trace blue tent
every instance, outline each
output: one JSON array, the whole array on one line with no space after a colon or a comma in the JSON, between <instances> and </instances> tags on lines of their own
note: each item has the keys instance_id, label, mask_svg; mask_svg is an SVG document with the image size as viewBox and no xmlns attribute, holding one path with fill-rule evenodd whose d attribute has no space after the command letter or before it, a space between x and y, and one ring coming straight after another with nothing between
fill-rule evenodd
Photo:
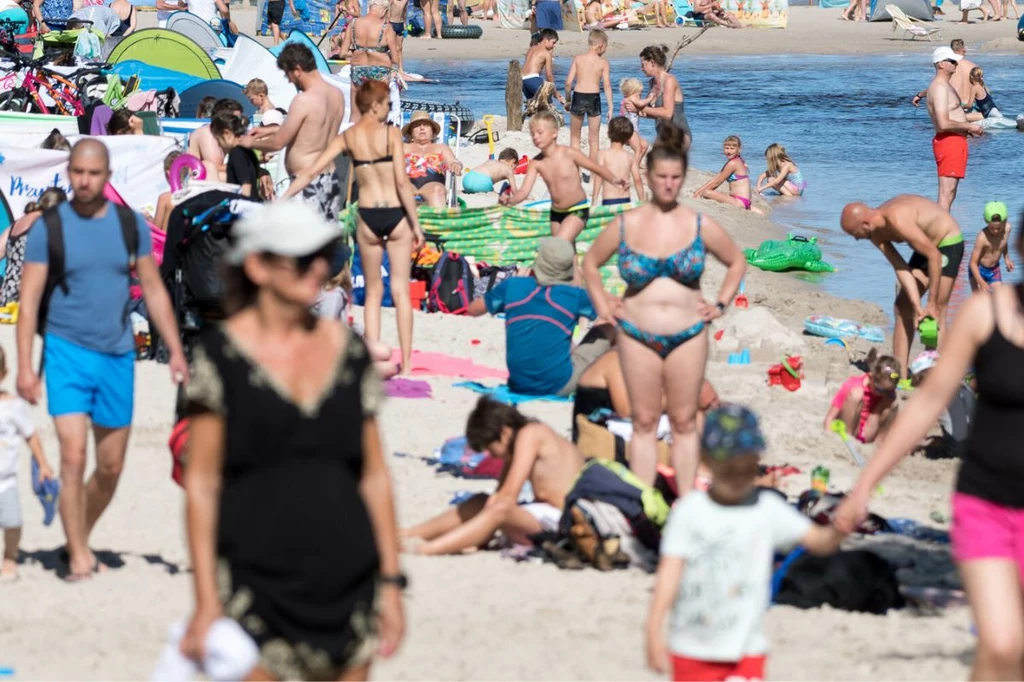
<instances>
[{"instance_id":1,"label":"blue tent","mask_svg":"<svg viewBox=\"0 0 1024 682\"><path fill-rule=\"evenodd\" d=\"M125 60L114 65L111 71L119 76L123 82L132 76L139 75L141 83L140 88L146 90L163 90L169 87L173 87L175 91L180 93L197 84L205 81L206 79L151 65L135 60Z\"/></svg>"},{"instance_id":2,"label":"blue tent","mask_svg":"<svg viewBox=\"0 0 1024 682\"><path fill-rule=\"evenodd\" d=\"M331 73L330 68L326 58L317 46L315 42L307 34L300 30L293 30L289 35L287 39L277 46L268 49L275 57L279 56L285 45L294 43L306 45L312 52L317 65L318 70L323 73Z\"/></svg>"}]
</instances>

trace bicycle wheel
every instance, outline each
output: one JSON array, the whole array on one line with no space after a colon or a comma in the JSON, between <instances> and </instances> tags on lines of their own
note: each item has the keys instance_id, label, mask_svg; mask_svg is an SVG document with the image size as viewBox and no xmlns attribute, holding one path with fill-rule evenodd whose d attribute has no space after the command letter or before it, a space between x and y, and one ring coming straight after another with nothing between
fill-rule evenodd
<instances>
[{"instance_id":1,"label":"bicycle wheel","mask_svg":"<svg viewBox=\"0 0 1024 682\"><path fill-rule=\"evenodd\" d=\"M32 111L32 105L31 98L28 92L22 88L15 88L0 95L0 111L28 113Z\"/></svg>"},{"instance_id":2,"label":"bicycle wheel","mask_svg":"<svg viewBox=\"0 0 1024 682\"><path fill-rule=\"evenodd\" d=\"M47 73L44 80L39 83L39 87L45 90L46 94L54 103L54 113L65 115L76 116L84 114L84 107L80 100L77 86L65 77L54 73Z\"/></svg>"}]
</instances>

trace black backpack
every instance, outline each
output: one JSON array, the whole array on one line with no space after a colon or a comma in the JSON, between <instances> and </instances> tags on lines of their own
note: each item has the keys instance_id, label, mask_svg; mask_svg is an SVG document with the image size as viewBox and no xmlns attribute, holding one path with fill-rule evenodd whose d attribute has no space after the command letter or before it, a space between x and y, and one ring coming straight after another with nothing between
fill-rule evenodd
<instances>
[{"instance_id":1,"label":"black backpack","mask_svg":"<svg viewBox=\"0 0 1024 682\"><path fill-rule=\"evenodd\" d=\"M474 278L468 262L457 253L445 251L435 266L432 276L428 296L428 311L455 314L465 314L474 296Z\"/></svg>"},{"instance_id":2,"label":"black backpack","mask_svg":"<svg viewBox=\"0 0 1024 682\"><path fill-rule=\"evenodd\" d=\"M44 336L49 304L53 294L58 287L67 295L69 291L66 279L65 260L65 248L62 223L57 206L44 212L42 216L47 233L48 251L48 271L43 293L39 307L37 322L37 334ZM139 246L139 225L134 211L128 207L112 203L117 215L126 249L129 255L129 267L134 268ZM124 314L124 324L128 323L129 311L126 307Z\"/></svg>"}]
</instances>

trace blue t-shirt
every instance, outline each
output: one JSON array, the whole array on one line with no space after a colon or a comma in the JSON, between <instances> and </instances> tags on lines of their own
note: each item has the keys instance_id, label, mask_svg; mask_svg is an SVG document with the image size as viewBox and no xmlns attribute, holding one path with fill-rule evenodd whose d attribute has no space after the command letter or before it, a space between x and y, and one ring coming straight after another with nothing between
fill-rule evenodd
<instances>
[{"instance_id":1,"label":"blue t-shirt","mask_svg":"<svg viewBox=\"0 0 1024 682\"><path fill-rule=\"evenodd\" d=\"M495 287L485 295L486 306L491 315L504 312L506 316L506 360L510 375L508 387L515 392L534 395L549 395L558 393L572 377L571 351L573 331L580 316L595 319L596 313L586 291L579 287L571 285L540 286L532 277L511 277Z\"/></svg>"},{"instance_id":2,"label":"blue t-shirt","mask_svg":"<svg viewBox=\"0 0 1024 682\"><path fill-rule=\"evenodd\" d=\"M77 214L68 201L58 207L63 229L66 282L69 290L66 295L60 285L55 289L50 300L45 331L77 345L103 353L118 355L133 352L135 347L127 312L130 300L129 256L114 205L108 203L102 218L86 218ZM30 230L26 245L25 262L48 264L48 234L41 217ZM138 258L151 254L151 236L144 218L136 213L139 237Z\"/></svg>"}]
</instances>

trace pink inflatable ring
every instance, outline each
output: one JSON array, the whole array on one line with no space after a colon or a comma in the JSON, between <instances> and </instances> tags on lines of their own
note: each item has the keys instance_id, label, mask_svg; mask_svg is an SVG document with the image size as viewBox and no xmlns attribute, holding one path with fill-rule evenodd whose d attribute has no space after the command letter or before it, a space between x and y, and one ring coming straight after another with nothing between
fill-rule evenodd
<instances>
[{"instance_id":1,"label":"pink inflatable ring","mask_svg":"<svg viewBox=\"0 0 1024 682\"><path fill-rule=\"evenodd\" d=\"M189 180L204 180L206 177L206 169L201 160L189 154L182 154L173 161L169 171L169 183L172 191L177 192L187 185Z\"/></svg>"}]
</instances>

